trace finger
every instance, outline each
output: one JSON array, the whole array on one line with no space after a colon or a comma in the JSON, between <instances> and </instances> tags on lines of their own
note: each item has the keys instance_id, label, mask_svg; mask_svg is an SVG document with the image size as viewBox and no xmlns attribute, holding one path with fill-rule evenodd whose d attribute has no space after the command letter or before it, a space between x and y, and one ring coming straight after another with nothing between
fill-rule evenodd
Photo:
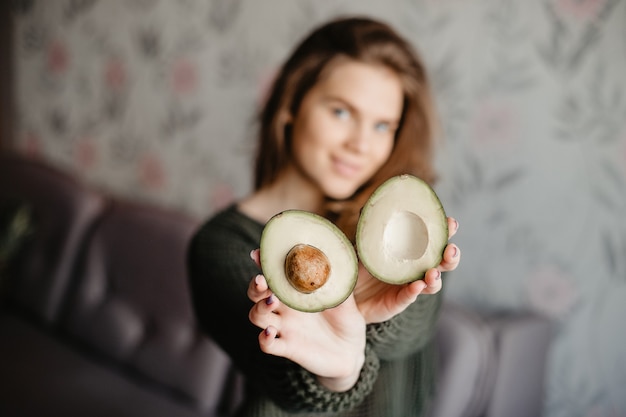
<instances>
[{"instance_id":1,"label":"finger","mask_svg":"<svg viewBox=\"0 0 626 417\"><path fill-rule=\"evenodd\" d=\"M424 280L426 287L423 292L427 294L434 294L440 291L442 287L441 272L438 268L433 268L429 270L425 275Z\"/></svg>"},{"instance_id":2,"label":"finger","mask_svg":"<svg viewBox=\"0 0 626 417\"><path fill-rule=\"evenodd\" d=\"M247 293L248 298L254 303L258 303L260 300L265 299L271 295L271 292L263 275L259 274L254 277L250 282Z\"/></svg>"},{"instance_id":3,"label":"finger","mask_svg":"<svg viewBox=\"0 0 626 417\"><path fill-rule=\"evenodd\" d=\"M461 256L461 252L459 247L452 243L447 245L444 251L443 257L442 261L438 267L439 270L444 272L451 271L457 268L460 261Z\"/></svg>"},{"instance_id":4,"label":"finger","mask_svg":"<svg viewBox=\"0 0 626 417\"><path fill-rule=\"evenodd\" d=\"M449 239L453 237L456 233L458 231L459 225L458 221L455 218L449 217L447 219L448 224L449 238Z\"/></svg>"},{"instance_id":5,"label":"finger","mask_svg":"<svg viewBox=\"0 0 626 417\"><path fill-rule=\"evenodd\" d=\"M277 328L273 326L267 326L259 335L259 345L261 350L265 353L277 356L284 356L284 350L285 348L284 343L279 337Z\"/></svg>"},{"instance_id":6,"label":"finger","mask_svg":"<svg viewBox=\"0 0 626 417\"><path fill-rule=\"evenodd\" d=\"M250 254L251 259L254 261L259 268L261 267L260 262L260 248L259 250L258 248L251 251Z\"/></svg>"},{"instance_id":7,"label":"finger","mask_svg":"<svg viewBox=\"0 0 626 417\"><path fill-rule=\"evenodd\" d=\"M417 296L423 292L428 285L422 280L418 280L413 282L412 282L401 288L397 296L397 303L402 306L405 307L409 305L414 302L417 298Z\"/></svg>"},{"instance_id":8,"label":"finger","mask_svg":"<svg viewBox=\"0 0 626 417\"><path fill-rule=\"evenodd\" d=\"M249 311L249 319L251 323L260 328L264 329L271 325L277 328L280 328L280 316L275 312L281 304L275 295L270 295L269 297L256 303Z\"/></svg>"}]
</instances>

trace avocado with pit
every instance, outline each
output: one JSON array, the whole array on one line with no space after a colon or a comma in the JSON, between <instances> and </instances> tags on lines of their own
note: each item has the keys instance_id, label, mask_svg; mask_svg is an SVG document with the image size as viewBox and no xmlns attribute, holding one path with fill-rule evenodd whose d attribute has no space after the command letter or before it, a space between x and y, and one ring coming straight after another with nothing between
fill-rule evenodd
<instances>
[{"instance_id":1,"label":"avocado with pit","mask_svg":"<svg viewBox=\"0 0 626 417\"><path fill-rule=\"evenodd\" d=\"M340 305L352 292L356 284L358 275L358 263L355 249L342 231L330 221L316 214L299 210L286 210L272 217L265 226L262 233L260 245L261 267L269 288L285 305L297 310L307 312L317 312Z\"/></svg>"},{"instance_id":2,"label":"avocado with pit","mask_svg":"<svg viewBox=\"0 0 626 417\"><path fill-rule=\"evenodd\" d=\"M448 239L448 228L447 217L441 202L435 192L426 182L412 175L405 174L393 177L377 188L363 207L358 221L356 237L356 246L359 259L371 275L380 280L392 284L403 284L423 278L427 270L440 264Z\"/></svg>"}]
</instances>

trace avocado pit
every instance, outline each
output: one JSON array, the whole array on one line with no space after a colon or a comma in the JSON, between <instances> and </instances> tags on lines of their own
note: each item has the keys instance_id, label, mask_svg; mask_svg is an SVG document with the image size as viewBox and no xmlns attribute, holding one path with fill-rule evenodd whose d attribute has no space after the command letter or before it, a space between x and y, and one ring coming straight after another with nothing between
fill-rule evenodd
<instances>
[{"instance_id":1,"label":"avocado pit","mask_svg":"<svg viewBox=\"0 0 626 417\"><path fill-rule=\"evenodd\" d=\"M306 244L296 244L288 253L285 259L285 274L290 284L298 291L306 294L311 293L319 289L327 282L330 275L331 269L329 260L323 252L316 247Z\"/></svg>"}]
</instances>

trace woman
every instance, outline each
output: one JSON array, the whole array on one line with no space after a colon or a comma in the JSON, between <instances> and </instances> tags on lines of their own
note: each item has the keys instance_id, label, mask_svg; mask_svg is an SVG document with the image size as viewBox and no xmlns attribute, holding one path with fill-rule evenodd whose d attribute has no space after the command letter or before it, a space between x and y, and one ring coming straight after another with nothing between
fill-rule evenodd
<instances>
[{"instance_id":1,"label":"woman","mask_svg":"<svg viewBox=\"0 0 626 417\"><path fill-rule=\"evenodd\" d=\"M335 20L316 29L298 46L279 72L260 116L259 146L256 160L254 192L206 222L192 240L189 253L190 280L196 314L203 328L217 341L247 378L249 391L241 415L252 416L326 415L403 417L422 415L434 391L432 338L441 299L441 273L457 267L461 251L453 244L447 245L441 265L428 271L424 279L402 286L387 285L373 278L361 267L355 292L340 306L317 313L304 313L288 308L272 295L259 269L259 241L263 227L272 215L287 209L299 209L321 214L334 222L353 240L360 209L373 190L389 177L407 172L432 183L435 177L432 162L434 111L424 68L411 46L387 25L363 17ZM450 236L457 232L457 222L449 217Z\"/></svg>"}]
</instances>

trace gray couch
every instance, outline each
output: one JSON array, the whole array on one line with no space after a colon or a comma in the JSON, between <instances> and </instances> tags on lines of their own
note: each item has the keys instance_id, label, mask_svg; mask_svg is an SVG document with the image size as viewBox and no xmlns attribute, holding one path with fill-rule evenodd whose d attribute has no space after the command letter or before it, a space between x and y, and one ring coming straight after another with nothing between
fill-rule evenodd
<instances>
[{"instance_id":1,"label":"gray couch","mask_svg":"<svg viewBox=\"0 0 626 417\"><path fill-rule=\"evenodd\" d=\"M207 335L200 333L192 313L185 272L185 253L189 239L200 221L175 211L115 197L90 186L57 168L15 155L1 154L0 159L0 206L25 205L31 209L33 228L10 259L1 264L0 351L0 416L12 417L43 416L232 416L245 396L245 378L237 372L223 351ZM439 391L432 417L479 416L540 416L542 406L545 357L550 339L550 324L544 319L528 314L482 316L446 302L443 309L437 337L440 352Z\"/></svg>"}]
</instances>

